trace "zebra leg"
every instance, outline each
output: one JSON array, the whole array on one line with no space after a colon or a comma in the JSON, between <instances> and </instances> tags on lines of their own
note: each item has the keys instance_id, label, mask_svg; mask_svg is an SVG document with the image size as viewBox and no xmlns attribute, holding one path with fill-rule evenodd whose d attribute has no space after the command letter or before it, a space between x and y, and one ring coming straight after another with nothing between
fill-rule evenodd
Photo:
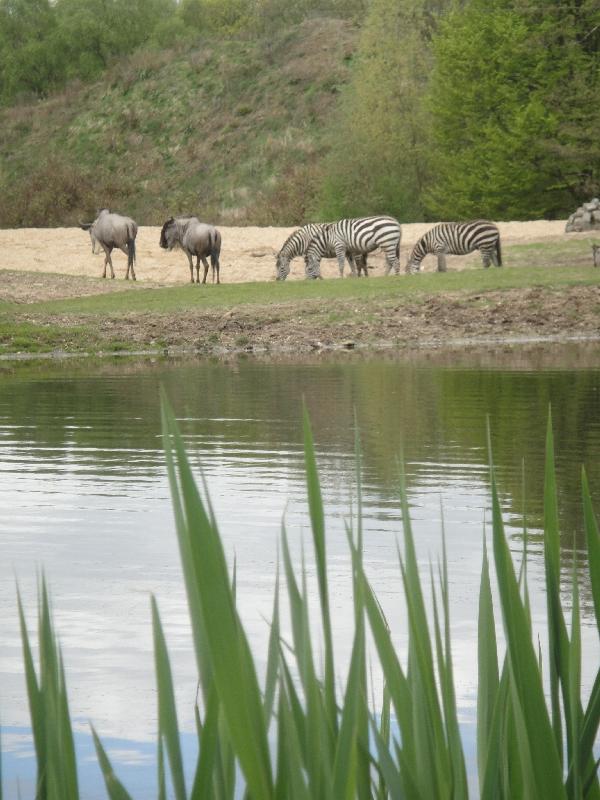
<instances>
[{"instance_id":1,"label":"zebra leg","mask_svg":"<svg viewBox=\"0 0 600 800\"><path fill-rule=\"evenodd\" d=\"M439 253L437 254L438 266L438 272L447 272L446 257L445 253Z\"/></svg>"},{"instance_id":2,"label":"zebra leg","mask_svg":"<svg viewBox=\"0 0 600 800\"><path fill-rule=\"evenodd\" d=\"M338 264L340 275L343 279L343 276L346 258L346 253L344 245L340 242L337 242L335 247ZM350 262L352 275L355 275L355 271L354 267L353 262Z\"/></svg>"},{"instance_id":3,"label":"zebra leg","mask_svg":"<svg viewBox=\"0 0 600 800\"><path fill-rule=\"evenodd\" d=\"M385 275L388 276L393 267L394 270L394 274L398 275L400 270L400 264L399 259L396 253L396 248L394 245L393 249L386 248L384 251L385 255L386 262Z\"/></svg>"},{"instance_id":4,"label":"zebra leg","mask_svg":"<svg viewBox=\"0 0 600 800\"><path fill-rule=\"evenodd\" d=\"M321 279L320 268L320 259L315 258L311 259L305 258L305 273L306 279Z\"/></svg>"},{"instance_id":5,"label":"zebra leg","mask_svg":"<svg viewBox=\"0 0 600 800\"><path fill-rule=\"evenodd\" d=\"M496 266L494 257L487 251L482 251L481 256L482 254L482 257L483 267L487 269L493 261Z\"/></svg>"},{"instance_id":6,"label":"zebra leg","mask_svg":"<svg viewBox=\"0 0 600 800\"><path fill-rule=\"evenodd\" d=\"M357 276L357 264L354 255L349 251L346 256L351 270L351 277L360 277L360 269L359 267Z\"/></svg>"}]
</instances>

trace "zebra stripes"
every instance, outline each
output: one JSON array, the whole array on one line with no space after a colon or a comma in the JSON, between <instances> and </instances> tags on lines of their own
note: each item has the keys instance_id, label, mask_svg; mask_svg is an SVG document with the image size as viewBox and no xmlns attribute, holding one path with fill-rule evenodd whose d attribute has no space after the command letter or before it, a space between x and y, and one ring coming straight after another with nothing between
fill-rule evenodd
<instances>
[{"instance_id":1,"label":"zebra stripes","mask_svg":"<svg viewBox=\"0 0 600 800\"><path fill-rule=\"evenodd\" d=\"M291 261L296 257L304 256L313 238L320 233L327 223L310 223L300 228L290 235L283 245L276 257L277 280L285 280L289 274ZM348 258L353 274L357 267L359 276L362 269L367 277L366 254L346 252L344 256ZM333 247L328 247L322 257L333 258L337 255ZM308 273L307 261L305 263L305 269L306 277L321 277L320 273L313 276Z\"/></svg>"},{"instance_id":2,"label":"zebra stripes","mask_svg":"<svg viewBox=\"0 0 600 800\"><path fill-rule=\"evenodd\" d=\"M464 223L444 223L438 224L421 237L414 247L408 259L406 266L406 273L419 271L422 260L429 253L435 254L438 259L438 272L446 272L446 254L463 255L477 250L481 252L484 268L488 268L491 262L498 267L502 265L499 230L494 223L484 220L475 220Z\"/></svg>"},{"instance_id":3,"label":"zebra stripes","mask_svg":"<svg viewBox=\"0 0 600 800\"><path fill-rule=\"evenodd\" d=\"M320 278L320 260L333 250L338 260L340 274L343 278L346 254L368 253L378 248L383 250L386 260L386 276L393 267L395 273L399 273L399 252L401 236L401 230L399 222L391 216L374 216L365 218L343 219L338 222L324 225L315 235L306 252L306 261L307 277ZM353 276L355 273L353 261L349 258Z\"/></svg>"}]
</instances>

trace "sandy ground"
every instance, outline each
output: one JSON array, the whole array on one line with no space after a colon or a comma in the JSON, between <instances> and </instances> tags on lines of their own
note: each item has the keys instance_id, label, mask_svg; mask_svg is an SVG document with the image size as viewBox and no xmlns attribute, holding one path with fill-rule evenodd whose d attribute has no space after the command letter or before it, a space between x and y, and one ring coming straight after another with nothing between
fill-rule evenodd
<instances>
[{"instance_id":1,"label":"sandy ground","mask_svg":"<svg viewBox=\"0 0 600 800\"><path fill-rule=\"evenodd\" d=\"M104 255L93 255L88 234L78 228L59 228L55 229L18 229L0 230L0 269L36 271L92 277L101 277L103 268ZM271 281L275 276L275 255L294 228L256 227L220 227L223 244L221 258L221 278L223 282ZM180 251L165 252L159 246L160 229L156 227L140 227L137 239L137 282L157 284L175 284L189 282L189 270L186 256ZM513 244L540 243L564 239L565 221L540 221L498 223L503 247ZM409 251L420 236L431 227L432 223L403 224L401 255L401 267L403 271ZM119 251L113 251L116 278L123 279L126 269L126 256ZM448 264L453 269L460 269L481 258L475 253L465 257L452 257ZM324 260L321 271L324 277L338 277L337 263L333 260ZM303 261L299 258L293 262L289 279L303 279ZM369 258L375 269L370 272L371 276L383 274L383 257L377 254ZM430 256L423 262L423 272L436 270L436 259ZM115 282L108 282L105 290L110 291L121 287Z\"/></svg>"}]
</instances>

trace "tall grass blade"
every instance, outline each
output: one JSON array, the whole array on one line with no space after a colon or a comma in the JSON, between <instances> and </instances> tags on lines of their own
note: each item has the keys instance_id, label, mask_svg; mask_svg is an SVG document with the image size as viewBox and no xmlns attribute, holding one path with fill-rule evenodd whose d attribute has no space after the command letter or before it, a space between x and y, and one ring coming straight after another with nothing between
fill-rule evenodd
<instances>
[{"instance_id":1,"label":"tall grass blade","mask_svg":"<svg viewBox=\"0 0 600 800\"><path fill-rule=\"evenodd\" d=\"M342 708L342 714L334 762L333 796L342 800L352 800L357 794L358 746L357 741L360 710L366 703L362 681L362 672L364 664L365 643L364 634L364 626L360 625L356 630L350 664L345 696Z\"/></svg>"},{"instance_id":2,"label":"tall grass blade","mask_svg":"<svg viewBox=\"0 0 600 800\"><path fill-rule=\"evenodd\" d=\"M557 750L555 736L547 711L535 650L531 641L528 619L520 597L518 584L505 536L494 472L492 468L492 522L495 562L510 668L511 693L517 732L523 753L530 752L530 757L524 770L525 776L531 776L535 789L532 798L547 800L566 797L563 785L561 759Z\"/></svg>"},{"instance_id":3,"label":"tall grass blade","mask_svg":"<svg viewBox=\"0 0 600 800\"><path fill-rule=\"evenodd\" d=\"M572 771L570 776L569 795L576 800L583 798L583 789L581 755L580 751L581 713L580 705L581 683L581 641L579 595L577 579L577 567L576 550L574 545L573 573L572 578L572 603L571 636L569 655L569 686L571 719L572 745L571 759Z\"/></svg>"},{"instance_id":4,"label":"tall grass blade","mask_svg":"<svg viewBox=\"0 0 600 800\"><path fill-rule=\"evenodd\" d=\"M317 796L310 791L306 783L303 762L302 751L298 735L298 728L291 710L285 687L281 686L279 694L278 713L279 726L278 739L278 762L275 789L275 799L280 800L309 800Z\"/></svg>"},{"instance_id":5,"label":"tall grass blade","mask_svg":"<svg viewBox=\"0 0 600 800\"><path fill-rule=\"evenodd\" d=\"M191 534L179 490L179 486L175 469L175 458L169 428L172 413L163 390L161 390L161 421L163 436L163 446L165 451L167 472L170 486L170 491L176 526L177 537L188 602L196 659L205 703L211 691L212 679L212 668L206 631L203 618L197 576L194 566ZM193 520L196 526L209 524L199 497L195 507L199 520Z\"/></svg>"},{"instance_id":6,"label":"tall grass blade","mask_svg":"<svg viewBox=\"0 0 600 800\"><path fill-rule=\"evenodd\" d=\"M219 703L215 688L209 697L203 725L199 738L199 745L200 749L197 768L191 793L190 800L209 800L220 797L225 797L223 782L219 780L219 765L218 761L219 755L219 734L218 730L219 710Z\"/></svg>"},{"instance_id":7,"label":"tall grass blade","mask_svg":"<svg viewBox=\"0 0 600 800\"><path fill-rule=\"evenodd\" d=\"M478 682L477 705L477 753L480 788L483 796L485 778L490 755L496 757L499 734L499 720L494 721L494 714L497 704L499 689L499 674L494 612L489 573L489 566L485 535L483 541L483 561L480 585L478 625ZM489 751L495 730L495 752Z\"/></svg>"},{"instance_id":8,"label":"tall grass blade","mask_svg":"<svg viewBox=\"0 0 600 800\"><path fill-rule=\"evenodd\" d=\"M155 667L157 684L158 706L159 738L165 742L176 800L187 800L187 796L180 742L171 668L163 631L155 598L151 596L151 605L154 643Z\"/></svg>"},{"instance_id":9,"label":"tall grass blade","mask_svg":"<svg viewBox=\"0 0 600 800\"><path fill-rule=\"evenodd\" d=\"M166 779L165 770L164 755L163 740L159 733L158 742L157 762L158 778L158 800L167 800Z\"/></svg>"},{"instance_id":10,"label":"tall grass blade","mask_svg":"<svg viewBox=\"0 0 600 800\"><path fill-rule=\"evenodd\" d=\"M568 647L566 629L560 601L560 542L554 458L554 450L551 415L549 409L547 427L544 496L544 558L546 581L549 645L549 668L552 721L557 751L562 764L562 721L559 694L561 679L563 683L563 697L570 759L572 756L572 736L569 731L572 715L569 708L568 683L568 665L565 660Z\"/></svg>"},{"instance_id":11,"label":"tall grass blade","mask_svg":"<svg viewBox=\"0 0 600 800\"><path fill-rule=\"evenodd\" d=\"M273 712L275 697L279 674L280 619L279 602L280 585L279 560L277 565L275 585L272 615L268 647L267 666L265 679L264 700L264 708L267 727L269 726Z\"/></svg>"},{"instance_id":12,"label":"tall grass blade","mask_svg":"<svg viewBox=\"0 0 600 800\"><path fill-rule=\"evenodd\" d=\"M33 660L30 642L20 591L17 586L17 599L26 683L32 729L32 733L36 755L37 777L36 784L37 788L36 792L38 796L44 797L47 793L46 784L46 748L43 705Z\"/></svg>"},{"instance_id":13,"label":"tall grass blade","mask_svg":"<svg viewBox=\"0 0 600 800\"><path fill-rule=\"evenodd\" d=\"M191 605L198 612L210 656L211 668L231 741L252 797L267 800L273 795L272 775L263 705L255 669L246 636L236 610L224 552L218 530L212 524L198 492L173 414L163 395L163 414L165 447L169 472L175 479L172 490L175 497L176 517L179 537L184 543L181 549L192 559L190 571L195 583Z\"/></svg>"},{"instance_id":14,"label":"tall grass blade","mask_svg":"<svg viewBox=\"0 0 600 800\"><path fill-rule=\"evenodd\" d=\"M592 505L587 477L584 467L582 470L582 494L584 525L589 568L589 573L595 612L596 626L600 634L600 534Z\"/></svg>"},{"instance_id":15,"label":"tall grass blade","mask_svg":"<svg viewBox=\"0 0 600 800\"><path fill-rule=\"evenodd\" d=\"M305 464L308 499L315 552L322 617L323 632L325 649L325 703L327 710L329 725L333 731L337 731L337 712L335 690L335 677L332 630L326 567L326 552L324 512L311 428L307 409L304 405L303 414Z\"/></svg>"},{"instance_id":16,"label":"tall grass blade","mask_svg":"<svg viewBox=\"0 0 600 800\"><path fill-rule=\"evenodd\" d=\"M98 760L104 779L107 792L110 800L132 800L130 795L115 774L111 763L95 730L92 725L91 730Z\"/></svg>"},{"instance_id":17,"label":"tall grass blade","mask_svg":"<svg viewBox=\"0 0 600 800\"><path fill-rule=\"evenodd\" d=\"M407 796L404 791L402 779L398 768L394 761L389 748L389 743L382 735L374 720L372 719L371 730L377 753L377 757L376 766L380 776L378 797L385 798L389 796L395 800L403 800Z\"/></svg>"}]
</instances>

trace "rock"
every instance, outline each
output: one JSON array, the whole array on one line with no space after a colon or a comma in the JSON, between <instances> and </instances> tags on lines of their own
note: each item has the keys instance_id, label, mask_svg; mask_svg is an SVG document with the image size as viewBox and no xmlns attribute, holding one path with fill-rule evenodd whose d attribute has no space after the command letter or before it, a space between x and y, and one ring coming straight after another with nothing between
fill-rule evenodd
<instances>
[{"instance_id":1,"label":"rock","mask_svg":"<svg viewBox=\"0 0 600 800\"><path fill-rule=\"evenodd\" d=\"M585 203L570 215L565 226L565 232L581 232L596 229L600 229L600 201L597 197Z\"/></svg>"}]
</instances>

